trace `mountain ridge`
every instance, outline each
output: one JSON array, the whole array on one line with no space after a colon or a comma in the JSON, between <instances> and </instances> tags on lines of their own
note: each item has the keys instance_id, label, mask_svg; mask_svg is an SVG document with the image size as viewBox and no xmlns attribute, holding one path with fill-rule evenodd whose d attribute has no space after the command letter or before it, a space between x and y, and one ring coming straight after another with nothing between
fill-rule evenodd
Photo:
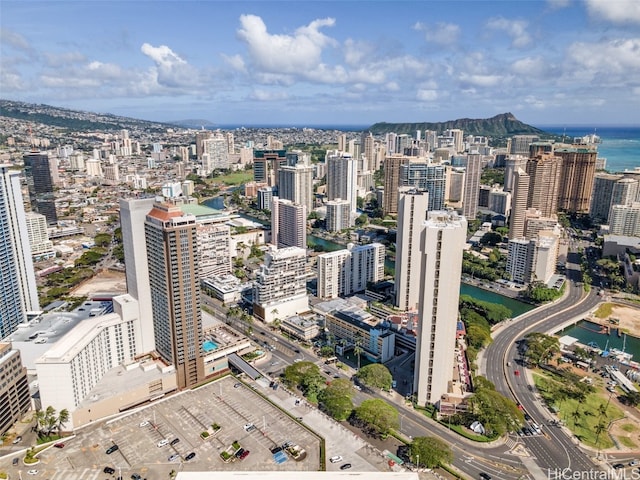
<instances>
[{"instance_id":1,"label":"mountain ridge","mask_svg":"<svg viewBox=\"0 0 640 480\"><path fill-rule=\"evenodd\" d=\"M450 129L459 129L463 130L465 135L480 135L490 137L495 140L508 137L515 135L524 135L529 134L552 138L556 137L556 135L524 123L519 120L510 112L506 112L484 119L478 119L464 118L442 122L425 122L397 123L379 122L371 126L369 129L373 134L383 134L391 132L402 134L406 133L412 135L418 130L422 131L431 130L441 133L445 130Z\"/></svg>"}]
</instances>

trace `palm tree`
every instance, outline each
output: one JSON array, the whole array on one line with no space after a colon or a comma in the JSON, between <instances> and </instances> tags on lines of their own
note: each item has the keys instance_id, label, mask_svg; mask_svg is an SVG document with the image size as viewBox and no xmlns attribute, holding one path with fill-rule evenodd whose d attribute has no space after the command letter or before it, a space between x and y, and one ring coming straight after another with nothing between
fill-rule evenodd
<instances>
[{"instance_id":1,"label":"palm tree","mask_svg":"<svg viewBox=\"0 0 640 480\"><path fill-rule=\"evenodd\" d=\"M359 372L360 368L360 354L361 354L363 350L361 346L362 340L362 339L359 335L355 337L354 353L357 358L357 369Z\"/></svg>"},{"instance_id":2,"label":"palm tree","mask_svg":"<svg viewBox=\"0 0 640 480\"><path fill-rule=\"evenodd\" d=\"M42 410L37 410L35 413L36 427L38 436L41 437L44 429L45 421L45 412Z\"/></svg>"},{"instance_id":3,"label":"palm tree","mask_svg":"<svg viewBox=\"0 0 640 480\"><path fill-rule=\"evenodd\" d=\"M69 411L66 409L62 409L59 414L57 419L58 429L58 435L60 436L63 425L67 423L69 421L70 417Z\"/></svg>"}]
</instances>

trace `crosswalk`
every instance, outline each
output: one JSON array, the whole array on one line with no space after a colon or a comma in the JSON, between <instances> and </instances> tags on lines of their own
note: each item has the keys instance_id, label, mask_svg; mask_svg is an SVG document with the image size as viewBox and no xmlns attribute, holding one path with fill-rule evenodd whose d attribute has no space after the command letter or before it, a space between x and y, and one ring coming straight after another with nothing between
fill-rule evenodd
<instances>
[{"instance_id":1,"label":"crosswalk","mask_svg":"<svg viewBox=\"0 0 640 480\"><path fill-rule=\"evenodd\" d=\"M97 480L103 476L103 473L99 470L91 468L86 468L82 470L57 470L49 480Z\"/></svg>"}]
</instances>

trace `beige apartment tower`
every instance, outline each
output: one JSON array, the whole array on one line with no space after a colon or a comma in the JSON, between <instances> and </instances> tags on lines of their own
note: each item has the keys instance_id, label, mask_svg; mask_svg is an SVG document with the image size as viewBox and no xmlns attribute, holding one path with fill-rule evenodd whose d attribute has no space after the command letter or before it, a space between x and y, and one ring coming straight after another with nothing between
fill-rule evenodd
<instances>
[{"instance_id":1,"label":"beige apartment tower","mask_svg":"<svg viewBox=\"0 0 640 480\"><path fill-rule=\"evenodd\" d=\"M394 214L398 214L398 189L400 184L401 166L409 163L409 157L402 155L392 155L386 157L384 161L384 186L383 209L384 215Z\"/></svg>"},{"instance_id":2,"label":"beige apartment tower","mask_svg":"<svg viewBox=\"0 0 640 480\"><path fill-rule=\"evenodd\" d=\"M421 252L420 270L413 279L420 282L419 321L416 350L414 380L414 390L417 395L417 403L421 405L437 403L449 391L453 378L459 294L463 251L466 240L467 220L454 213L443 211L429 212L427 220L423 223L423 231L419 245Z\"/></svg>"},{"instance_id":3,"label":"beige apartment tower","mask_svg":"<svg viewBox=\"0 0 640 480\"><path fill-rule=\"evenodd\" d=\"M560 182L560 186L558 204L558 209L572 213L588 213L592 194L596 167L597 147L594 145L573 145L556 148L554 152L556 156L560 156L563 160L562 174Z\"/></svg>"},{"instance_id":4,"label":"beige apartment tower","mask_svg":"<svg viewBox=\"0 0 640 480\"><path fill-rule=\"evenodd\" d=\"M509 221L509 239L514 239L524 236L526 214L528 197L529 193L530 177L522 168L518 168L514 173L511 213Z\"/></svg>"},{"instance_id":5,"label":"beige apartment tower","mask_svg":"<svg viewBox=\"0 0 640 480\"><path fill-rule=\"evenodd\" d=\"M530 178L527 207L540 211L543 217L549 217L557 213L558 196L560 188L560 182L562 170L562 158L551 154L542 154L530 159L529 159L526 165L526 171Z\"/></svg>"}]
</instances>

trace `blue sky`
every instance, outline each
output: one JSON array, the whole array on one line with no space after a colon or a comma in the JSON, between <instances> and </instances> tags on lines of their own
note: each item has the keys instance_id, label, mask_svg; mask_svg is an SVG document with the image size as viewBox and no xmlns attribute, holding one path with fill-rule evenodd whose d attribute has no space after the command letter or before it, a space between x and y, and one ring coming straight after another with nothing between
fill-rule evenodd
<instances>
[{"instance_id":1,"label":"blue sky","mask_svg":"<svg viewBox=\"0 0 640 480\"><path fill-rule=\"evenodd\" d=\"M524 122L536 125L555 124L640 124L640 0L457 1L189 1L1 1L0 6L0 98L157 120L204 119L220 124L321 125L368 125L379 121L396 122L441 121L465 117L484 118L509 111Z\"/></svg>"}]
</instances>

